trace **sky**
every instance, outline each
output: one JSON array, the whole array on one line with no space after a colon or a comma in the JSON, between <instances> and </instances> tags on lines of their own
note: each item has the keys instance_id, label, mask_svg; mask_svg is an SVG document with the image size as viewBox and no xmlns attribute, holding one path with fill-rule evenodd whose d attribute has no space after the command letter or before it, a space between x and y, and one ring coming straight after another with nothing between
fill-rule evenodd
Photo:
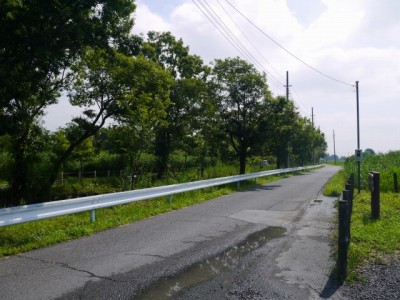
<instances>
[{"instance_id":1,"label":"sky","mask_svg":"<svg viewBox=\"0 0 400 300\"><path fill-rule=\"evenodd\" d=\"M400 150L400 23L400 1L396 0L202 0L136 0L137 8L134 15L135 23L132 33L145 35L149 31L169 31L177 38L182 38L185 45L189 46L191 54L199 55L208 64L214 60L237 56L246 59L267 75L267 83L274 96L285 95L286 71L289 75L290 95L302 116L310 118L314 111L314 124L325 134L328 145L327 153L334 154L333 134L335 132L336 155L351 156L357 147L357 107L355 81L359 81L360 143L360 149L371 148L377 152L387 152L391 150ZM79 110L67 108L61 103L49 109L45 122L51 131L64 124ZM206 8L217 15L245 48L247 55L234 47L204 14Z\"/></svg>"}]
</instances>

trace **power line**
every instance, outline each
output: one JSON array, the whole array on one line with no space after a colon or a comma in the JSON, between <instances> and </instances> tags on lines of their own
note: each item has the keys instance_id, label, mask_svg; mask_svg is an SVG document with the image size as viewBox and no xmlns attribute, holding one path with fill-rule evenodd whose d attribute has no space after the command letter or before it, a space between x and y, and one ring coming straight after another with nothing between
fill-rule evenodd
<instances>
[{"instance_id":1,"label":"power line","mask_svg":"<svg viewBox=\"0 0 400 300\"><path fill-rule=\"evenodd\" d=\"M252 62L272 77L269 78L273 79L279 83L279 84L274 83L274 81L269 82L279 89L283 88L282 87L282 83L266 70L262 65L241 42L229 28L209 4L204 0L205 4L200 1L197 3L193 0L192 1L198 8L217 29L240 54L244 56L248 60Z\"/></svg>"},{"instance_id":2,"label":"power line","mask_svg":"<svg viewBox=\"0 0 400 300\"><path fill-rule=\"evenodd\" d=\"M198 0L198 4L193 0L192 1L205 16L217 29L240 54L244 56L247 60L251 61L270 76L269 79L272 79L268 82L280 91L285 92L284 84L280 80L275 77L269 72L264 67L251 53L247 48L238 38L232 31L229 27L221 18L215 10L204 0L205 4ZM222 9L223 9L233 23L246 39L253 47L275 71L279 74L279 72L275 69L273 67L257 48L244 33L239 27L235 21L221 4L219 0L217 0ZM303 113L304 115L308 115L306 111L293 97L292 90L289 97Z\"/></svg>"},{"instance_id":3,"label":"power line","mask_svg":"<svg viewBox=\"0 0 400 300\"><path fill-rule=\"evenodd\" d=\"M269 72L264 67L254 56L241 41L240 41L229 27L221 18L216 12L208 3L206 0L204 0L204 1L209 8L212 12L212 14L216 17L211 16L215 19L216 18L222 29L223 30L232 38L232 41L242 49L249 61L253 62L256 65L262 70L263 70L268 74L270 75L272 79L276 80L280 85L282 83L277 79Z\"/></svg>"},{"instance_id":4,"label":"power line","mask_svg":"<svg viewBox=\"0 0 400 300\"><path fill-rule=\"evenodd\" d=\"M304 61L294 54L287 49L271 37L266 33L259 27L240 11L227 0L225 0L228 4L244 18L258 30L269 39L278 46L290 55L311 69L323 76L327 78L342 84L349 86L355 86L352 84L350 84L335 78L324 73L320 71Z\"/></svg>"},{"instance_id":5,"label":"power line","mask_svg":"<svg viewBox=\"0 0 400 300\"><path fill-rule=\"evenodd\" d=\"M257 52L272 69L278 74L280 73L274 68L274 67L265 57L262 53L255 45L240 28L233 18L221 3L219 0L217 0L218 3L225 13L230 19L243 36ZM272 77L282 84L282 82L271 74L270 72L266 72Z\"/></svg>"}]
</instances>

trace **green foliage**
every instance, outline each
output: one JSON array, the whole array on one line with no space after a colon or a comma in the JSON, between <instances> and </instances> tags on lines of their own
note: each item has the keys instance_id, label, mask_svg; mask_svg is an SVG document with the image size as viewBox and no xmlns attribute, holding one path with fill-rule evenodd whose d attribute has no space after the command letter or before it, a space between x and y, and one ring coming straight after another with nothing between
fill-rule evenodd
<instances>
[{"instance_id":1,"label":"green foliage","mask_svg":"<svg viewBox=\"0 0 400 300\"><path fill-rule=\"evenodd\" d=\"M109 49L112 44L116 49L128 40L133 22L131 15L135 8L134 2L130 0L111 1L107 0L96 1L90 0L45 2L36 0L30 1L23 1L5 0L0 3L0 38L1 42L0 51L0 135L8 134L13 137L10 152L13 159L13 163L10 178L11 187L8 197L9 204L18 205L22 199L35 202L37 188L36 183L31 182L29 174L36 161L29 156L38 152L34 150L34 146L42 140L43 130L40 126L40 119L48 106L57 103L63 89L72 69L71 64L85 52L86 47Z\"/></svg>"},{"instance_id":2,"label":"green foliage","mask_svg":"<svg viewBox=\"0 0 400 300\"><path fill-rule=\"evenodd\" d=\"M379 220L371 220L370 192L363 192L354 200L353 209L351 235L351 241L349 251L349 268L351 272L348 280L352 280L358 277L356 272L359 267L368 263L381 263L390 260L400 249L400 195L389 192L381 194L381 212Z\"/></svg>"},{"instance_id":3,"label":"green foliage","mask_svg":"<svg viewBox=\"0 0 400 300\"><path fill-rule=\"evenodd\" d=\"M311 128L308 120L299 118L293 102L281 97L274 98L268 90L265 75L259 73L254 66L238 58L216 60L214 66L206 66L200 57L192 54L182 40L176 38L169 32L149 32L145 38L131 35L132 15L135 5L133 0L59 1L50 3L6 0L0 4L0 106L0 169L5 188L0 191L0 198L6 206L34 203L59 197L50 191L60 171L93 170L119 170L145 178L146 186L154 183L154 173L171 181L207 177L208 168L231 163L239 157L239 173L244 173L246 164L259 158L277 162L279 168L290 156L291 164L304 164L310 160L311 147L317 153L324 151L324 137L322 133ZM71 104L82 108L82 114L55 132L49 133L40 124L46 108L60 101L62 93L66 93ZM102 190L88 184L87 188L73 184L69 195L95 194ZM113 125L103 130L103 126L111 121ZM124 178L122 188L129 188ZM69 191L59 191L64 196Z\"/></svg>"},{"instance_id":4,"label":"green foliage","mask_svg":"<svg viewBox=\"0 0 400 300\"><path fill-rule=\"evenodd\" d=\"M361 185L362 189L368 189L368 173L374 171L379 172L381 179L381 183L380 187L382 192L386 192L393 191L394 186L393 175L395 173L400 174L400 151L394 151L386 154L369 155L363 158L361 162ZM353 172L357 177L357 165L353 156L346 161L344 171L345 169L345 175L348 176Z\"/></svg>"},{"instance_id":5,"label":"green foliage","mask_svg":"<svg viewBox=\"0 0 400 300\"><path fill-rule=\"evenodd\" d=\"M333 176L328 182L324 188L323 194L326 196L336 197L340 196L345 186L348 176L346 179L345 172L341 170Z\"/></svg>"},{"instance_id":6,"label":"green foliage","mask_svg":"<svg viewBox=\"0 0 400 300\"><path fill-rule=\"evenodd\" d=\"M264 130L260 127L263 124L262 119L266 110L265 105L266 100L270 93L267 86L265 76L259 73L254 66L237 57L223 60L216 60L213 69L215 96L219 113L223 123L223 128L229 137L229 143L236 153L240 163L240 174L246 173L246 160L252 148L260 148L263 139Z\"/></svg>"},{"instance_id":7,"label":"green foliage","mask_svg":"<svg viewBox=\"0 0 400 300\"><path fill-rule=\"evenodd\" d=\"M393 188L393 172L399 172L400 152L396 151L385 154L370 154L363 158L361 163L362 185L362 190L360 194L356 194L353 203L353 210L351 228L351 241L348 256L348 264L350 273L348 279L350 281L360 279L357 270L362 266L371 263L384 263L396 257L400 248L400 195L392 192ZM381 176L380 188L381 192L380 196L381 212L379 221L371 219L371 194L368 188L367 176L369 171L376 171L380 172ZM325 194L335 195L339 195L344 188L345 181L351 173L357 174L357 165L353 156L344 163L344 169L337 174L329 183L326 188Z\"/></svg>"}]
</instances>

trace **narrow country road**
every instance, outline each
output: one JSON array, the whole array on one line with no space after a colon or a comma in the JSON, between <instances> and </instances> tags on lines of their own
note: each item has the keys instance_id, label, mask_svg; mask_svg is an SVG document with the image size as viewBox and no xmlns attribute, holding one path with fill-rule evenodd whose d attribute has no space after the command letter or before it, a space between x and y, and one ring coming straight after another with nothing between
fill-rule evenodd
<instances>
[{"instance_id":1,"label":"narrow country road","mask_svg":"<svg viewBox=\"0 0 400 300\"><path fill-rule=\"evenodd\" d=\"M329 278L332 267L330 236L333 226L332 222L334 215L333 199L322 196L320 192L324 184L338 171L337 167L327 166L320 169L226 196L197 205L106 231L87 237L0 260L0 299L206 299L342 299Z\"/></svg>"}]
</instances>

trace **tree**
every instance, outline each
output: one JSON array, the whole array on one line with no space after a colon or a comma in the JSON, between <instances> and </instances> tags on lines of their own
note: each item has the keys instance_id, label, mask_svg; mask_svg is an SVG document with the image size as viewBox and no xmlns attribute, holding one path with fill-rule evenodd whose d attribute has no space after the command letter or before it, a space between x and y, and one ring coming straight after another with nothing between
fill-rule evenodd
<instances>
[{"instance_id":1,"label":"tree","mask_svg":"<svg viewBox=\"0 0 400 300\"><path fill-rule=\"evenodd\" d=\"M215 96L220 115L223 121L223 129L228 134L230 143L239 159L240 165L240 174L244 174L246 167L246 159L252 148L257 147L262 141L261 136L263 133L260 126L266 110L266 100L270 95L266 82L265 75L260 74L252 65L237 57L238 58L229 58L222 60L216 60L212 71L215 91Z\"/></svg>"},{"instance_id":2,"label":"tree","mask_svg":"<svg viewBox=\"0 0 400 300\"><path fill-rule=\"evenodd\" d=\"M365 149L363 152L363 156L365 157L371 155L376 155L375 151L373 149L369 148Z\"/></svg>"},{"instance_id":3,"label":"tree","mask_svg":"<svg viewBox=\"0 0 400 300\"><path fill-rule=\"evenodd\" d=\"M142 53L148 58L157 63L172 76L174 80L169 93L171 105L167 106L164 122L160 123L155 129L155 134L154 152L158 159L157 164L157 172L158 178L163 177L168 167L170 154L175 150L183 146L182 141L190 134L189 130L192 119L193 109L197 106L197 102L201 97L208 69L204 65L200 57L189 53L189 47L185 46L181 39L177 40L170 32L149 32L146 40L142 45Z\"/></svg>"},{"instance_id":4,"label":"tree","mask_svg":"<svg viewBox=\"0 0 400 300\"><path fill-rule=\"evenodd\" d=\"M291 142L293 154L295 160L299 165L303 165L307 163L314 163L313 159L318 159L325 156L325 152L327 146L324 135L319 129L315 129L310 120L306 118L298 118L295 122Z\"/></svg>"},{"instance_id":5,"label":"tree","mask_svg":"<svg viewBox=\"0 0 400 300\"><path fill-rule=\"evenodd\" d=\"M288 167L291 150L291 141L294 130L295 122L299 119L294 103L282 96L278 96L278 97L271 99L268 106L269 137L267 147L270 153L273 153L276 157L277 168Z\"/></svg>"},{"instance_id":6,"label":"tree","mask_svg":"<svg viewBox=\"0 0 400 300\"><path fill-rule=\"evenodd\" d=\"M9 134L13 136L12 149L14 164L11 181L11 189L10 196L13 204L17 204L20 199L29 196L27 176L32 163L29 157L29 148L37 137L33 132L36 125L48 106L57 103L61 91L69 74L70 66L85 50L87 46L98 47L104 49L117 48L128 43L133 20L130 18L135 8L133 0L85 0L69 1L65 0L48 2L38 0L26 1L4 0L0 4L0 134Z\"/></svg>"},{"instance_id":7,"label":"tree","mask_svg":"<svg viewBox=\"0 0 400 300\"><path fill-rule=\"evenodd\" d=\"M84 108L83 115L73 119L69 126L68 147L58 155L54 161L53 167L48 180L42 187L41 194L46 195L55 180L62 165L84 141L93 136L102 128L108 119L124 120L130 117L141 115L143 119L156 111L158 116L162 117L165 111L165 107L168 100L168 93L171 82L169 75L156 64L140 56L136 58L126 56L121 53L89 48L81 60L70 67L74 72L69 81L69 96L71 104Z\"/></svg>"}]
</instances>

